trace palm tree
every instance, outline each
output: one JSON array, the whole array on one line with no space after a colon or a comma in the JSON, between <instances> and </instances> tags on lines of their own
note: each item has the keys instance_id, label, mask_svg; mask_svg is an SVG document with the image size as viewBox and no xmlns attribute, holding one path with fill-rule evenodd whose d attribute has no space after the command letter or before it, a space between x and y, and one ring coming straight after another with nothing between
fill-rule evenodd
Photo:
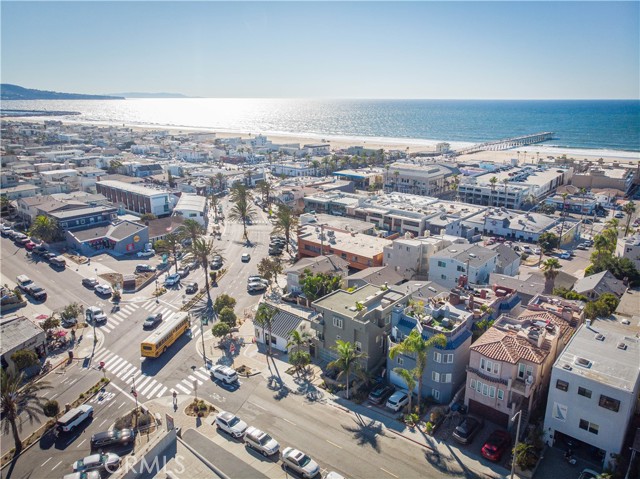
<instances>
[{"instance_id":1,"label":"palm tree","mask_svg":"<svg viewBox=\"0 0 640 479\"><path fill-rule=\"evenodd\" d=\"M181 239L190 239L193 244L201 235L205 234L205 229L200 223L195 220L191 219L186 219L183 223L178 229L178 233Z\"/></svg>"},{"instance_id":2,"label":"palm tree","mask_svg":"<svg viewBox=\"0 0 640 479\"><path fill-rule=\"evenodd\" d=\"M506 209L507 206L508 197L507 195L507 191L509 180L508 178L504 178L502 181L502 182L504 186L504 197L505 195L504 201L504 205Z\"/></svg>"},{"instance_id":3,"label":"palm tree","mask_svg":"<svg viewBox=\"0 0 640 479\"><path fill-rule=\"evenodd\" d=\"M623 211L627 216L624 236L626 237L628 235L630 224L632 217L633 213L635 213L636 209L635 203L633 201L629 201L622 209Z\"/></svg>"},{"instance_id":4,"label":"palm tree","mask_svg":"<svg viewBox=\"0 0 640 479\"><path fill-rule=\"evenodd\" d=\"M330 162L330 158L329 156L325 156L324 158L323 156L322 162L324 169L324 176L326 177L328 174L328 165Z\"/></svg>"},{"instance_id":5,"label":"palm tree","mask_svg":"<svg viewBox=\"0 0 640 479\"><path fill-rule=\"evenodd\" d=\"M400 174L400 172L396 170L396 171L393 172L394 180L394 184L395 190L397 193L398 189L398 178Z\"/></svg>"},{"instance_id":6,"label":"palm tree","mask_svg":"<svg viewBox=\"0 0 640 479\"><path fill-rule=\"evenodd\" d=\"M328 368L335 368L339 369L338 377L346 376L346 399L349 399L350 378L351 372L360 368L360 360L366 357L365 354L357 352L354 346L351 342L340 340L336 340L336 346L332 348L338 355L337 359L328 364Z\"/></svg>"},{"instance_id":7,"label":"palm tree","mask_svg":"<svg viewBox=\"0 0 640 479\"><path fill-rule=\"evenodd\" d=\"M296 229L298 222L298 217L293 212L292 208L282 205L278 209L274 223L273 233L281 233L285 235L287 253L289 251L289 247L291 234Z\"/></svg>"},{"instance_id":8,"label":"palm tree","mask_svg":"<svg viewBox=\"0 0 640 479\"><path fill-rule=\"evenodd\" d=\"M580 187L579 193L582 198L581 213L581 219L584 219L584 206L586 198L587 189L583 187L581 189Z\"/></svg>"},{"instance_id":9,"label":"palm tree","mask_svg":"<svg viewBox=\"0 0 640 479\"><path fill-rule=\"evenodd\" d=\"M178 253L180 249L181 245L181 237L176 233L171 233L166 235L164 240L167 246L173 257L176 271L176 275L178 271Z\"/></svg>"},{"instance_id":10,"label":"palm tree","mask_svg":"<svg viewBox=\"0 0 640 479\"><path fill-rule=\"evenodd\" d=\"M23 387L24 379L24 373L13 374L2 369L0 371L0 401L2 416L1 415L2 426L4 434L12 433L15 443L15 456L19 455L22 449L22 441L19 434L22 430L22 416L25 415L31 425L35 421L39 423L40 419L39 415L44 414L43 407L43 399L38 396L39 392L45 389L49 389L52 387L47 383L42 381L26 383Z\"/></svg>"},{"instance_id":11,"label":"palm tree","mask_svg":"<svg viewBox=\"0 0 640 479\"><path fill-rule=\"evenodd\" d=\"M563 199L563 204L561 213L562 219L561 227L559 237L559 242L558 246L561 247L563 240L563 235L566 217L565 210L567 197L570 196L566 192L561 195Z\"/></svg>"},{"instance_id":12,"label":"palm tree","mask_svg":"<svg viewBox=\"0 0 640 479\"><path fill-rule=\"evenodd\" d=\"M240 195L235 198L232 197L234 203L229 212L228 216L231 221L240 222L243 224L243 237L248 240L247 229L247 223L255 218L256 214L255 209L248 199L248 195L245 194L244 196Z\"/></svg>"},{"instance_id":13,"label":"palm tree","mask_svg":"<svg viewBox=\"0 0 640 479\"><path fill-rule=\"evenodd\" d=\"M254 323L261 327L263 331L263 337L265 341L267 348L267 355L270 356L271 354L271 344L272 322L273 318L277 311L276 309L264 302L259 305L258 309L255 314ZM267 330L269 334L268 341L264 331Z\"/></svg>"},{"instance_id":14,"label":"palm tree","mask_svg":"<svg viewBox=\"0 0 640 479\"><path fill-rule=\"evenodd\" d=\"M558 269L559 270L562 266L556 258L549 258L543 262L541 268L543 271L545 279L545 292L549 293L554 290L554 285L555 279L559 273Z\"/></svg>"},{"instance_id":15,"label":"palm tree","mask_svg":"<svg viewBox=\"0 0 640 479\"><path fill-rule=\"evenodd\" d=\"M416 330L412 330L410 334L400 343L393 346L389 352L389 357L393 359L400 354L415 355L416 359L416 375L418 379L418 397L420 402L422 395L423 376L427 365L427 359L428 351L435 346L441 347L445 347L447 343L446 337L442 334L435 335L428 339L424 339L420 333Z\"/></svg>"},{"instance_id":16,"label":"palm tree","mask_svg":"<svg viewBox=\"0 0 640 479\"><path fill-rule=\"evenodd\" d=\"M216 220L218 215L217 211L217 208L219 204L219 198L214 194L213 193L210 197L210 207L213 211L214 213L214 217Z\"/></svg>"},{"instance_id":17,"label":"palm tree","mask_svg":"<svg viewBox=\"0 0 640 479\"><path fill-rule=\"evenodd\" d=\"M211 299L208 269L209 264L209 260L212 256L221 254L214 244L212 239L207 240L203 238L196 238L187 249L187 255L198 261L203 267L205 279L205 285L208 298L208 303L209 305L213 304Z\"/></svg>"},{"instance_id":18,"label":"palm tree","mask_svg":"<svg viewBox=\"0 0 640 479\"><path fill-rule=\"evenodd\" d=\"M297 353L301 350L302 346L305 346L308 342L311 336L307 331L292 330L289 334L289 340L287 344L287 348L295 346Z\"/></svg>"},{"instance_id":19,"label":"palm tree","mask_svg":"<svg viewBox=\"0 0 640 479\"><path fill-rule=\"evenodd\" d=\"M270 202L271 184L267 181L260 181L256 184L260 192L261 196L263 202L268 206Z\"/></svg>"},{"instance_id":20,"label":"palm tree","mask_svg":"<svg viewBox=\"0 0 640 479\"><path fill-rule=\"evenodd\" d=\"M218 182L220 191L224 190L224 186L225 178L223 173L222 172L218 172L215 176L215 177Z\"/></svg>"},{"instance_id":21,"label":"palm tree","mask_svg":"<svg viewBox=\"0 0 640 479\"><path fill-rule=\"evenodd\" d=\"M38 215L35 219L30 229L30 235L37 237L46 242L51 242L57 239L60 235L60 229L55 219L44 215Z\"/></svg>"},{"instance_id":22,"label":"palm tree","mask_svg":"<svg viewBox=\"0 0 640 479\"><path fill-rule=\"evenodd\" d=\"M499 181L497 177L493 175L489 180L491 191L491 196L489 204L489 206L493 206L493 199L496 187L496 185Z\"/></svg>"},{"instance_id":23,"label":"palm tree","mask_svg":"<svg viewBox=\"0 0 640 479\"><path fill-rule=\"evenodd\" d=\"M314 176L317 176L317 172L318 168L320 165L320 161L313 159L315 160L311 161L311 165L314 169Z\"/></svg>"},{"instance_id":24,"label":"palm tree","mask_svg":"<svg viewBox=\"0 0 640 479\"><path fill-rule=\"evenodd\" d=\"M409 399L408 406L408 410L410 414L412 411L412 402L413 396L417 382L416 379L416 369L409 370L403 368L397 367L392 370L397 374L398 374L405 383L407 387Z\"/></svg>"}]
</instances>

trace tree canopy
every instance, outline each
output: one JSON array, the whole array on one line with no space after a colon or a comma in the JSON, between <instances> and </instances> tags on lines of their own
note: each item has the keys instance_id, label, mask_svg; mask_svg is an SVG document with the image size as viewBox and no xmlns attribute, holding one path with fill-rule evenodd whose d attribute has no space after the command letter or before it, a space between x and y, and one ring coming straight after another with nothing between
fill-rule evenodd
<instances>
[{"instance_id":1,"label":"tree canopy","mask_svg":"<svg viewBox=\"0 0 640 479\"><path fill-rule=\"evenodd\" d=\"M323 297L332 292L340 289L342 281L341 277L336 275L331 275L327 273L319 273L313 274L310 270L305 269L300 280L300 284L305 297L311 302Z\"/></svg>"}]
</instances>

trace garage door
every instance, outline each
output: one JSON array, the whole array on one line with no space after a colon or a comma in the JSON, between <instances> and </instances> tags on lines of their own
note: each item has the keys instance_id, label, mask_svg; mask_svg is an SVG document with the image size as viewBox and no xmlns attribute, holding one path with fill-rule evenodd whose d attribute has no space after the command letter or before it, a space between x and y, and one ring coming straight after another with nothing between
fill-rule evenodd
<instances>
[{"instance_id":1,"label":"garage door","mask_svg":"<svg viewBox=\"0 0 640 479\"><path fill-rule=\"evenodd\" d=\"M508 428L509 422L509 415L496 410L488 406L475 401L471 399L469 401L469 413L482 417L487 420L497 424L505 428Z\"/></svg>"}]
</instances>

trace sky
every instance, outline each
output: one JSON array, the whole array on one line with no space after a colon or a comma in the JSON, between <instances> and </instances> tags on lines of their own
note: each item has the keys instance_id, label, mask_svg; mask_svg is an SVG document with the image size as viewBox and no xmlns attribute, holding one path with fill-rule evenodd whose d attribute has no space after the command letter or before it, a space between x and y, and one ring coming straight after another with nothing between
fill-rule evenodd
<instances>
[{"instance_id":1,"label":"sky","mask_svg":"<svg viewBox=\"0 0 640 479\"><path fill-rule=\"evenodd\" d=\"M390 2L375 1L289 2L124 2L34 2L0 2L1 24L0 81L30 88L78 93L169 92L201 97L306 98L539 99L640 99L640 2L550 1L527 2L437 1Z\"/></svg>"}]
</instances>

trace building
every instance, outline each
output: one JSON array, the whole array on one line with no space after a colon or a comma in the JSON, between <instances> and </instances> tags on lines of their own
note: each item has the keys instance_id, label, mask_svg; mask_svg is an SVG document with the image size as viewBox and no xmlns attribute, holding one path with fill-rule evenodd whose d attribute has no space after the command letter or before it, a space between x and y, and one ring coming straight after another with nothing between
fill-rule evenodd
<instances>
[{"instance_id":1,"label":"building","mask_svg":"<svg viewBox=\"0 0 640 479\"><path fill-rule=\"evenodd\" d=\"M406 280L390 266L381 266L377 267L371 267L356 272L350 275L346 278L347 288L358 288L367 284L371 284L382 287L387 287L390 285L397 285L402 283Z\"/></svg>"},{"instance_id":2,"label":"building","mask_svg":"<svg viewBox=\"0 0 640 479\"><path fill-rule=\"evenodd\" d=\"M454 244L432 255L429 259L429 279L451 288L457 285L461 276L464 276L469 283L476 284L487 284L490 274L496 270L497 265L498 253L492 250L477 245L463 244Z\"/></svg>"},{"instance_id":3,"label":"building","mask_svg":"<svg viewBox=\"0 0 640 479\"><path fill-rule=\"evenodd\" d=\"M351 342L359 353L366 354L361 361L362 368L368 372L373 372L385 363L387 354L386 339L391 329L391 312L396 305L405 299L405 295L390 288L386 289L371 285L366 285L354 291L337 290L313 302L312 307L321 315L311 320L311 327L316 332L317 336L314 342L314 350L321 361L328 362L335 360L338 356L334 349L336 345L336 339Z\"/></svg>"},{"instance_id":4,"label":"building","mask_svg":"<svg viewBox=\"0 0 640 479\"><path fill-rule=\"evenodd\" d=\"M17 373L16 365L10 357L16 352L20 350L25 350L34 351L39 358L45 358L47 353L46 344L46 333L42 328L24 316L13 315L4 317L0 321L0 337L2 337L2 341L0 345L0 364L3 370Z\"/></svg>"},{"instance_id":5,"label":"building","mask_svg":"<svg viewBox=\"0 0 640 479\"><path fill-rule=\"evenodd\" d=\"M384 190L426 196L434 195L442 192L445 188L445 178L452 175L453 171L444 165L434 164L421 165L399 162L395 162L390 165L384 176Z\"/></svg>"},{"instance_id":6,"label":"building","mask_svg":"<svg viewBox=\"0 0 640 479\"><path fill-rule=\"evenodd\" d=\"M271 344L271 348L286 353L288 352L291 332L295 330L302 334L304 333L310 341L310 355L314 358L315 352L313 349L313 339L315 332L311 329L310 318L317 316L315 311L303 308L280 303L275 304L266 303L276 310L271 322L271 329L267 328L263 329L260 325L254 323L256 341L266 345Z\"/></svg>"},{"instance_id":7,"label":"building","mask_svg":"<svg viewBox=\"0 0 640 479\"><path fill-rule=\"evenodd\" d=\"M565 198L560 195L555 195L545 199L545 204L554 206L558 210L563 210L573 213L588 215L594 215L598 202L595 197L581 196L577 196L571 195Z\"/></svg>"},{"instance_id":8,"label":"building","mask_svg":"<svg viewBox=\"0 0 640 479\"><path fill-rule=\"evenodd\" d=\"M65 231L84 229L89 227L102 225L110 223L117 218L116 208L109 206L86 206L83 207L46 213L46 215L56 220L61 229Z\"/></svg>"},{"instance_id":9,"label":"building","mask_svg":"<svg viewBox=\"0 0 640 479\"><path fill-rule=\"evenodd\" d=\"M201 196L190 194L182 194L173 211L173 216L181 216L185 219L189 219L194 220L206 228L208 221L207 199L205 196Z\"/></svg>"},{"instance_id":10,"label":"building","mask_svg":"<svg viewBox=\"0 0 640 479\"><path fill-rule=\"evenodd\" d=\"M333 172L334 177L351 182L359 189L366 189L373 185L382 185L382 171L378 170L369 170L365 169L361 170L354 170L347 169Z\"/></svg>"},{"instance_id":11,"label":"building","mask_svg":"<svg viewBox=\"0 0 640 479\"><path fill-rule=\"evenodd\" d=\"M493 249L498 254L495 272L501 274L508 276L518 276L520 265L520 255L515 252L512 248L502 243L498 243Z\"/></svg>"},{"instance_id":12,"label":"building","mask_svg":"<svg viewBox=\"0 0 640 479\"><path fill-rule=\"evenodd\" d=\"M427 278L429 271L429 258L436 253L453 244L467 244L467 240L450 236L434 237L429 236L414 238L406 237L395 239L392 244L384 248L384 264L391 267L407 280Z\"/></svg>"},{"instance_id":13,"label":"building","mask_svg":"<svg viewBox=\"0 0 640 479\"><path fill-rule=\"evenodd\" d=\"M616 164L609 167L602 165L591 167L586 172L573 174L572 184L579 188L592 189L596 188L611 189L615 189L619 191L624 195L628 194L632 186L637 175L637 168L626 168Z\"/></svg>"},{"instance_id":14,"label":"building","mask_svg":"<svg viewBox=\"0 0 640 479\"><path fill-rule=\"evenodd\" d=\"M467 373L465 403L470 413L484 417L504 427L511 428L512 424L510 420L518 411L522 411L525 426L531 411L545 399L552 364L579 324L580 316L575 311L551 303L545 298L536 303L537 310L527 311L520 315L517 319L506 315L500 316L495 322L470 348L471 352Z\"/></svg>"},{"instance_id":15,"label":"building","mask_svg":"<svg viewBox=\"0 0 640 479\"><path fill-rule=\"evenodd\" d=\"M632 261L638 270L640 270L640 234L636 234L628 237L618 239L617 244L616 251L616 255L620 257L627 258Z\"/></svg>"},{"instance_id":16,"label":"building","mask_svg":"<svg viewBox=\"0 0 640 479\"><path fill-rule=\"evenodd\" d=\"M36 196L40 190L38 186L27 183L21 183L16 186L4 188L0 188L0 196L4 196L11 200Z\"/></svg>"},{"instance_id":17,"label":"building","mask_svg":"<svg viewBox=\"0 0 640 479\"><path fill-rule=\"evenodd\" d=\"M297 239L298 253L299 257L314 257L322 255L333 254L347 261L350 267L359 270L374 266L382 266L383 254L384 247L391 244L391 240L357 233L357 232L342 230L323 225L306 224L299 227Z\"/></svg>"},{"instance_id":18,"label":"building","mask_svg":"<svg viewBox=\"0 0 640 479\"><path fill-rule=\"evenodd\" d=\"M122 210L125 211L138 214L152 214L159 217L170 215L175 205L175 198L169 191L154 189L134 184L117 181L106 180L97 182L96 187L97 193L104 195L108 200Z\"/></svg>"},{"instance_id":19,"label":"building","mask_svg":"<svg viewBox=\"0 0 640 479\"><path fill-rule=\"evenodd\" d=\"M612 293L619 297L621 297L625 292L627 287L622 280L619 280L610 272L606 270L599 273L593 274L580 279L574 284L573 289L576 293L586 296L590 300L596 300L604 293Z\"/></svg>"},{"instance_id":20,"label":"building","mask_svg":"<svg viewBox=\"0 0 640 479\"><path fill-rule=\"evenodd\" d=\"M318 168L315 167L307 162L302 163L290 161L286 162L275 163L271 165L271 173L276 176L300 177L316 176Z\"/></svg>"},{"instance_id":21,"label":"building","mask_svg":"<svg viewBox=\"0 0 640 479\"><path fill-rule=\"evenodd\" d=\"M640 353L639 327L636 317L632 324L627 320L600 320L581 326L553 365L543 430L548 445L565 438L575 439L598 449L602 452L604 468L611 467L616 455L621 453L627 429L636 410L640 384L640 370L637 363Z\"/></svg>"},{"instance_id":22,"label":"building","mask_svg":"<svg viewBox=\"0 0 640 479\"><path fill-rule=\"evenodd\" d=\"M465 371L468 364L472 337L472 322L473 312L467 309L464 302L459 302L460 297L452 292L451 296L447 293L432 296L426 287L419 291L425 295L413 293L413 301L405 308L394 308L392 316L392 331L389 337L389 349L402 342L414 329L426 340L438 334L443 334L447 341L445 347L434 347L428 354L427 366L422 377L423 381L421 394L423 398L431 397L434 401L445 404L449 403L465 379ZM393 370L399 368L413 370L416 366L416 359L414 355L399 354L393 359L387 358L387 369L390 383L406 390L406 384L398 373Z\"/></svg>"},{"instance_id":23,"label":"building","mask_svg":"<svg viewBox=\"0 0 640 479\"><path fill-rule=\"evenodd\" d=\"M117 255L123 255L136 253L145 249L145 245L149 243L149 228L145 225L126 220L111 224L103 225L77 231L66 231L66 241L70 248L81 255L90 256L107 251L113 252Z\"/></svg>"},{"instance_id":24,"label":"building","mask_svg":"<svg viewBox=\"0 0 640 479\"><path fill-rule=\"evenodd\" d=\"M284 271L287 278L287 291L294 293L298 293L302 292L300 280L307 270L314 274L324 273L334 276L339 276L344 279L348 273L348 262L345 260L335 255L328 255L324 256L319 256L312 258L302 258L293 265Z\"/></svg>"}]
</instances>

